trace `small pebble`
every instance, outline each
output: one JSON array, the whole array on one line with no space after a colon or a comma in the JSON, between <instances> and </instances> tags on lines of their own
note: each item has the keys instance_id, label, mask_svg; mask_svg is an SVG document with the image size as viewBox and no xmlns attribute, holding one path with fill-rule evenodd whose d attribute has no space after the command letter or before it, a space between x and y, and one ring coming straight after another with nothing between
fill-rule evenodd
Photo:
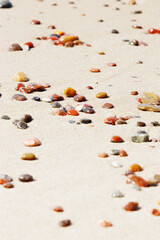
<instances>
[{"instance_id":1,"label":"small pebble","mask_svg":"<svg viewBox=\"0 0 160 240\"><path fill-rule=\"evenodd\" d=\"M111 139L111 142L116 143L121 143L125 141L121 138L122 137L117 136L113 136Z\"/></svg>"},{"instance_id":2,"label":"small pebble","mask_svg":"<svg viewBox=\"0 0 160 240\"><path fill-rule=\"evenodd\" d=\"M113 104L109 103L106 103L102 105L102 108L108 109L112 109L114 107Z\"/></svg>"},{"instance_id":3,"label":"small pebble","mask_svg":"<svg viewBox=\"0 0 160 240\"><path fill-rule=\"evenodd\" d=\"M100 154L99 152L98 157L103 158L107 158L108 156L108 154L103 152L101 153Z\"/></svg>"},{"instance_id":4,"label":"small pebble","mask_svg":"<svg viewBox=\"0 0 160 240\"><path fill-rule=\"evenodd\" d=\"M116 67L118 65L115 63L108 63L107 65L111 67Z\"/></svg>"},{"instance_id":5,"label":"small pebble","mask_svg":"<svg viewBox=\"0 0 160 240\"><path fill-rule=\"evenodd\" d=\"M136 202L130 202L124 206L124 209L127 211L134 211L138 210L139 206L138 208L138 203Z\"/></svg>"},{"instance_id":6,"label":"small pebble","mask_svg":"<svg viewBox=\"0 0 160 240\"><path fill-rule=\"evenodd\" d=\"M156 216L160 216L160 212L156 209L152 209L152 215Z\"/></svg>"},{"instance_id":7,"label":"small pebble","mask_svg":"<svg viewBox=\"0 0 160 240\"><path fill-rule=\"evenodd\" d=\"M119 31L115 29L114 29L110 32L114 34L119 34Z\"/></svg>"},{"instance_id":8,"label":"small pebble","mask_svg":"<svg viewBox=\"0 0 160 240\"><path fill-rule=\"evenodd\" d=\"M7 115L3 115L2 114L1 119L7 120L10 120L10 117Z\"/></svg>"},{"instance_id":9,"label":"small pebble","mask_svg":"<svg viewBox=\"0 0 160 240\"><path fill-rule=\"evenodd\" d=\"M97 54L101 55L105 55L105 52L100 52Z\"/></svg>"},{"instance_id":10,"label":"small pebble","mask_svg":"<svg viewBox=\"0 0 160 240\"><path fill-rule=\"evenodd\" d=\"M127 157L128 155L126 151L124 150L120 150L119 155L121 157Z\"/></svg>"},{"instance_id":11,"label":"small pebble","mask_svg":"<svg viewBox=\"0 0 160 240\"><path fill-rule=\"evenodd\" d=\"M153 122L152 123L151 121L150 126L156 126L154 127L160 126L160 123L156 121Z\"/></svg>"},{"instance_id":12,"label":"small pebble","mask_svg":"<svg viewBox=\"0 0 160 240\"><path fill-rule=\"evenodd\" d=\"M119 119L114 123L117 125L127 124L128 123L124 120Z\"/></svg>"},{"instance_id":13,"label":"small pebble","mask_svg":"<svg viewBox=\"0 0 160 240\"><path fill-rule=\"evenodd\" d=\"M33 147L41 145L41 142L36 138L34 137L30 139L26 139L24 142L24 145L27 147Z\"/></svg>"},{"instance_id":14,"label":"small pebble","mask_svg":"<svg viewBox=\"0 0 160 240\"><path fill-rule=\"evenodd\" d=\"M74 116L78 116L80 114L74 109L69 109L67 112L68 115Z\"/></svg>"},{"instance_id":15,"label":"small pebble","mask_svg":"<svg viewBox=\"0 0 160 240\"><path fill-rule=\"evenodd\" d=\"M88 124L93 122L92 121L91 119L83 118L84 119L80 119L80 122L84 124Z\"/></svg>"},{"instance_id":16,"label":"small pebble","mask_svg":"<svg viewBox=\"0 0 160 240\"><path fill-rule=\"evenodd\" d=\"M8 183L4 183L3 186L5 188L14 188L14 185L12 183L6 182Z\"/></svg>"},{"instance_id":17,"label":"small pebble","mask_svg":"<svg viewBox=\"0 0 160 240\"><path fill-rule=\"evenodd\" d=\"M120 163L116 161L114 161L111 163L114 168L120 168L124 166Z\"/></svg>"},{"instance_id":18,"label":"small pebble","mask_svg":"<svg viewBox=\"0 0 160 240\"><path fill-rule=\"evenodd\" d=\"M86 88L90 90L94 89L93 88L92 86L87 86Z\"/></svg>"},{"instance_id":19,"label":"small pebble","mask_svg":"<svg viewBox=\"0 0 160 240\"><path fill-rule=\"evenodd\" d=\"M50 105L54 108L59 108L63 106L58 102L54 102Z\"/></svg>"},{"instance_id":20,"label":"small pebble","mask_svg":"<svg viewBox=\"0 0 160 240\"><path fill-rule=\"evenodd\" d=\"M32 116L28 114L24 114L20 120L21 121L26 122L24 123L28 123L32 121L33 120Z\"/></svg>"},{"instance_id":21,"label":"small pebble","mask_svg":"<svg viewBox=\"0 0 160 240\"><path fill-rule=\"evenodd\" d=\"M29 182L33 181L33 179L32 175L28 174L23 174L21 175L20 175L18 179L20 180L18 181L25 182Z\"/></svg>"},{"instance_id":22,"label":"small pebble","mask_svg":"<svg viewBox=\"0 0 160 240\"><path fill-rule=\"evenodd\" d=\"M33 20L32 19L31 24L36 25L40 25L42 23L38 20Z\"/></svg>"},{"instance_id":23,"label":"small pebble","mask_svg":"<svg viewBox=\"0 0 160 240\"><path fill-rule=\"evenodd\" d=\"M23 50L19 44L15 43L14 44L13 43L9 49L9 51L22 51Z\"/></svg>"},{"instance_id":24,"label":"small pebble","mask_svg":"<svg viewBox=\"0 0 160 240\"><path fill-rule=\"evenodd\" d=\"M86 101L86 100L85 96L79 95L75 95L74 98L75 101L80 102Z\"/></svg>"},{"instance_id":25,"label":"small pebble","mask_svg":"<svg viewBox=\"0 0 160 240\"><path fill-rule=\"evenodd\" d=\"M143 170L141 166L138 164L134 164L129 167L129 171L134 172L138 172Z\"/></svg>"},{"instance_id":26,"label":"small pebble","mask_svg":"<svg viewBox=\"0 0 160 240\"><path fill-rule=\"evenodd\" d=\"M77 94L76 90L70 87L68 87L64 89L64 95L66 95L68 97L73 97Z\"/></svg>"},{"instance_id":27,"label":"small pebble","mask_svg":"<svg viewBox=\"0 0 160 240\"><path fill-rule=\"evenodd\" d=\"M37 101L41 101L40 97L36 96L32 98L32 100Z\"/></svg>"},{"instance_id":28,"label":"small pebble","mask_svg":"<svg viewBox=\"0 0 160 240\"><path fill-rule=\"evenodd\" d=\"M137 126L141 127L145 127L147 125L143 122L139 122L141 121L137 122Z\"/></svg>"},{"instance_id":29,"label":"small pebble","mask_svg":"<svg viewBox=\"0 0 160 240\"><path fill-rule=\"evenodd\" d=\"M134 95L138 95L138 92L137 91L133 91L129 94Z\"/></svg>"},{"instance_id":30,"label":"small pebble","mask_svg":"<svg viewBox=\"0 0 160 240\"><path fill-rule=\"evenodd\" d=\"M133 41L129 41L129 44L133 46L139 46L139 44L138 40L131 40Z\"/></svg>"},{"instance_id":31,"label":"small pebble","mask_svg":"<svg viewBox=\"0 0 160 240\"><path fill-rule=\"evenodd\" d=\"M145 142L149 142L149 135L144 131L138 131L137 133L131 136L132 143L133 142L138 143Z\"/></svg>"},{"instance_id":32,"label":"small pebble","mask_svg":"<svg viewBox=\"0 0 160 240\"><path fill-rule=\"evenodd\" d=\"M9 176L6 174L0 174L0 179L3 179L7 182L11 182L13 179Z\"/></svg>"},{"instance_id":33,"label":"small pebble","mask_svg":"<svg viewBox=\"0 0 160 240\"><path fill-rule=\"evenodd\" d=\"M105 119L104 120L105 125L106 124L115 125L115 124L117 120L117 118L115 117L109 117Z\"/></svg>"},{"instance_id":34,"label":"small pebble","mask_svg":"<svg viewBox=\"0 0 160 240\"><path fill-rule=\"evenodd\" d=\"M90 68L90 72L96 73L100 72L100 69L94 68L92 68L91 70Z\"/></svg>"},{"instance_id":35,"label":"small pebble","mask_svg":"<svg viewBox=\"0 0 160 240\"><path fill-rule=\"evenodd\" d=\"M66 116L67 115L66 111L62 109L57 109L59 110L56 110L55 114L61 116Z\"/></svg>"},{"instance_id":36,"label":"small pebble","mask_svg":"<svg viewBox=\"0 0 160 240\"><path fill-rule=\"evenodd\" d=\"M51 98L48 98L46 97L42 99L43 102L47 102L48 103L52 102Z\"/></svg>"},{"instance_id":37,"label":"small pebble","mask_svg":"<svg viewBox=\"0 0 160 240\"><path fill-rule=\"evenodd\" d=\"M108 97L106 92L100 92L96 94L96 97L99 98L107 98Z\"/></svg>"},{"instance_id":38,"label":"small pebble","mask_svg":"<svg viewBox=\"0 0 160 240\"><path fill-rule=\"evenodd\" d=\"M75 123L75 122L76 121L72 120L67 121L72 124Z\"/></svg>"},{"instance_id":39,"label":"small pebble","mask_svg":"<svg viewBox=\"0 0 160 240\"><path fill-rule=\"evenodd\" d=\"M27 100L27 99L24 95L20 94L15 94L14 96L13 94L12 100L23 101Z\"/></svg>"},{"instance_id":40,"label":"small pebble","mask_svg":"<svg viewBox=\"0 0 160 240\"><path fill-rule=\"evenodd\" d=\"M143 64L143 62L142 61L138 61L137 64Z\"/></svg>"},{"instance_id":41,"label":"small pebble","mask_svg":"<svg viewBox=\"0 0 160 240\"><path fill-rule=\"evenodd\" d=\"M97 225L101 227L105 227L104 228L113 226L112 223L105 220L103 220L98 222L97 221Z\"/></svg>"},{"instance_id":42,"label":"small pebble","mask_svg":"<svg viewBox=\"0 0 160 240\"><path fill-rule=\"evenodd\" d=\"M28 127L26 123L22 121L19 121L19 123L18 121L16 125L18 129L27 129Z\"/></svg>"},{"instance_id":43,"label":"small pebble","mask_svg":"<svg viewBox=\"0 0 160 240\"><path fill-rule=\"evenodd\" d=\"M24 153L21 157L22 160L35 160L36 158L35 154L31 153Z\"/></svg>"},{"instance_id":44,"label":"small pebble","mask_svg":"<svg viewBox=\"0 0 160 240\"><path fill-rule=\"evenodd\" d=\"M0 8L11 8L12 7L12 3L10 1L6 0L1 0L0 3Z\"/></svg>"},{"instance_id":45,"label":"small pebble","mask_svg":"<svg viewBox=\"0 0 160 240\"><path fill-rule=\"evenodd\" d=\"M61 206L58 206L54 207L53 211L58 212L63 212L64 211L62 207Z\"/></svg>"},{"instance_id":46,"label":"small pebble","mask_svg":"<svg viewBox=\"0 0 160 240\"><path fill-rule=\"evenodd\" d=\"M14 77L13 75L13 80L19 82L25 82L29 81L29 80L25 73L21 72L16 72L18 73L15 73Z\"/></svg>"},{"instance_id":47,"label":"small pebble","mask_svg":"<svg viewBox=\"0 0 160 240\"><path fill-rule=\"evenodd\" d=\"M121 198L125 196L118 190L114 190L116 191L113 191L111 196L115 198Z\"/></svg>"},{"instance_id":48,"label":"small pebble","mask_svg":"<svg viewBox=\"0 0 160 240\"><path fill-rule=\"evenodd\" d=\"M70 220L68 219L64 220L62 220L59 222L59 226L62 227L67 227L71 225L72 224Z\"/></svg>"},{"instance_id":49,"label":"small pebble","mask_svg":"<svg viewBox=\"0 0 160 240\"><path fill-rule=\"evenodd\" d=\"M120 154L120 150L116 149L111 149L110 151L110 155L119 155Z\"/></svg>"}]
</instances>

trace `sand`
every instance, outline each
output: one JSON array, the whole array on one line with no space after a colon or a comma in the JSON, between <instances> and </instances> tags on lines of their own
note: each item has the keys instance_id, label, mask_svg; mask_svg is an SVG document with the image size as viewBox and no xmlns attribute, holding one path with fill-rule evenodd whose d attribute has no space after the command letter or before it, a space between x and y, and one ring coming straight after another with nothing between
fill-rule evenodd
<instances>
[{"instance_id":1,"label":"sand","mask_svg":"<svg viewBox=\"0 0 160 240\"><path fill-rule=\"evenodd\" d=\"M0 120L0 173L6 173L14 178L15 189L6 189L0 186L0 214L1 218L0 235L0 240L52 240L72 240L79 239L84 240L123 239L132 240L137 239L154 240L159 238L160 234L159 224L160 218L151 215L151 210L159 207L156 201L160 200L159 187L146 188L136 192L132 185L127 185L124 173L132 163L139 163L145 170L138 174L146 179L152 178L154 174L159 173L159 158L160 154L159 143L148 143L136 144L130 141L130 135L141 129L136 126L137 121L145 121L148 126L144 128L149 134L151 138L159 138L160 131L158 127L150 127L149 123L153 120L160 121L159 113L143 112L137 109L137 100L139 96L131 96L130 91L137 90L141 96L145 90L159 94L160 88L158 70L160 59L159 49L160 35L148 35L144 33L151 27L159 28L160 24L159 12L160 8L159 0L137 1L137 5L124 5L114 0L76 0L74 5L68 3L69 1L56 1L58 6L50 6L55 1L47 0L42 2L34 0L12 1L13 9L0 9L0 86L2 96L0 100L0 115L6 114L12 117L10 121ZM86 96L88 103L94 106L96 114L88 115L81 113L79 117L60 117L51 115L52 107L47 103L40 103L30 100L34 96L47 97L54 93L63 95L64 88L70 86L75 88L77 92ZM52 86L45 92L27 95L28 100L24 102L12 101L12 96L16 93L14 89L16 84L11 77L18 71L23 71L30 78L30 82L48 83ZM54 24L57 30L78 35L82 41L92 45L92 47L80 46L72 48L59 47L52 45L50 41L37 41L35 37L48 36L53 32L48 26ZM104 117L115 116L138 115L142 118L129 120L127 125L117 126L104 125ZM25 113L31 114L34 119L27 130L19 130L12 124L12 120L20 117ZM111 148L125 149L129 155L126 159L112 156L106 159L98 159L98 152L109 152ZM36 47L27 52L9 52L8 49L13 42L22 44L28 41L32 41ZM39 148L28 148L23 145L24 140L33 136L37 137L43 143ZM88 117L92 119L94 126L69 124L68 119L77 120L84 117ZM123 206L130 201L137 201L141 209L135 212L127 212L123 210ZM147 47L135 47L123 42L123 38L140 40L148 43ZM37 162L23 161L19 158L25 152L34 152L38 158ZM30 183L23 183L18 181L18 176L23 173L33 174L35 181ZM71 219L73 225L67 228L60 228L57 222L67 218ZM126 142L118 144L109 143L112 135L120 135ZM114 225L110 228L102 228L97 225L97 221L105 219ZM115 189L119 189L126 196L120 199L115 199L110 196ZM101 91L106 91L109 96L109 99L96 99L96 94ZM106 102L110 102L116 107L110 110L105 110L100 106ZM124 164L122 168L116 169L110 165L114 159ZM56 213L52 210L55 205L61 205L65 211L61 213ZM68 103L76 105L73 99L64 98L63 107ZM101 72L97 74L89 72L89 68L100 68ZM41 25L31 25L31 19L37 19L41 21ZM113 68L107 66L107 62L117 62L117 67ZM142 10L143 14L136 15L130 13L135 10ZM133 24L144 26L142 30L132 28ZM110 34L113 28L119 30L120 34ZM86 90L87 85L93 86L93 90ZM97 55L102 51L106 52L105 56ZM136 64L140 59L144 64ZM107 2L109 7L103 7ZM80 16L85 12L86 16ZM137 22L131 22L134 18ZM103 19L102 23L97 21ZM116 11L117 6L120 10Z\"/></svg>"}]
</instances>

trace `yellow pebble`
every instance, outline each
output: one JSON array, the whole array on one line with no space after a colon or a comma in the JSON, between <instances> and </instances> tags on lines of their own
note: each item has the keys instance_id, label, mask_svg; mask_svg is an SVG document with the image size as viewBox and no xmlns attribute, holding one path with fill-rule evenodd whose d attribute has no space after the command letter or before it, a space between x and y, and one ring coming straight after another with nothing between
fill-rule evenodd
<instances>
[{"instance_id":1,"label":"yellow pebble","mask_svg":"<svg viewBox=\"0 0 160 240\"><path fill-rule=\"evenodd\" d=\"M29 81L29 80L25 73L21 72L18 72L13 76L13 80L19 82L25 82Z\"/></svg>"},{"instance_id":2,"label":"yellow pebble","mask_svg":"<svg viewBox=\"0 0 160 240\"><path fill-rule=\"evenodd\" d=\"M64 95L66 95L68 97L73 97L77 94L75 89L71 88L72 87L68 87L64 89Z\"/></svg>"},{"instance_id":3,"label":"yellow pebble","mask_svg":"<svg viewBox=\"0 0 160 240\"><path fill-rule=\"evenodd\" d=\"M159 205L160 205L160 200L156 203Z\"/></svg>"},{"instance_id":4,"label":"yellow pebble","mask_svg":"<svg viewBox=\"0 0 160 240\"><path fill-rule=\"evenodd\" d=\"M60 36L64 35L64 32L56 30L52 33L57 34Z\"/></svg>"}]
</instances>

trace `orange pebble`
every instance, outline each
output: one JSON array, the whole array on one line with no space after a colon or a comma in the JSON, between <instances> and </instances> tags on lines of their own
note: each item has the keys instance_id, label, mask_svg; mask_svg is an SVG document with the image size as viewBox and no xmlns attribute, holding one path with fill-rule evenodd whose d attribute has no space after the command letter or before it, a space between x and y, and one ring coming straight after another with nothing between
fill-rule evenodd
<instances>
[{"instance_id":1,"label":"orange pebble","mask_svg":"<svg viewBox=\"0 0 160 240\"><path fill-rule=\"evenodd\" d=\"M131 93L129 94L134 95L138 95L138 91L131 91Z\"/></svg>"},{"instance_id":2,"label":"orange pebble","mask_svg":"<svg viewBox=\"0 0 160 240\"><path fill-rule=\"evenodd\" d=\"M109 63L106 65L113 67L117 66L116 63Z\"/></svg>"},{"instance_id":3,"label":"orange pebble","mask_svg":"<svg viewBox=\"0 0 160 240\"><path fill-rule=\"evenodd\" d=\"M142 167L138 164L134 164L130 166L129 171L133 172L137 172L142 171Z\"/></svg>"},{"instance_id":4,"label":"orange pebble","mask_svg":"<svg viewBox=\"0 0 160 240\"><path fill-rule=\"evenodd\" d=\"M111 139L111 142L118 143L124 142L124 141L121 137L117 136L113 136Z\"/></svg>"},{"instance_id":5,"label":"orange pebble","mask_svg":"<svg viewBox=\"0 0 160 240\"><path fill-rule=\"evenodd\" d=\"M76 90L70 87L68 87L64 89L64 95L66 95L68 97L73 97L77 94Z\"/></svg>"},{"instance_id":6,"label":"orange pebble","mask_svg":"<svg viewBox=\"0 0 160 240\"><path fill-rule=\"evenodd\" d=\"M128 176L128 182L130 182L139 186L140 187L148 187L148 184L142 177L134 175L135 174L131 174L129 175Z\"/></svg>"},{"instance_id":7,"label":"orange pebble","mask_svg":"<svg viewBox=\"0 0 160 240\"><path fill-rule=\"evenodd\" d=\"M21 87L25 87L26 86L22 83L18 83L16 87L15 86L15 90L17 90L18 91Z\"/></svg>"},{"instance_id":8,"label":"orange pebble","mask_svg":"<svg viewBox=\"0 0 160 240\"><path fill-rule=\"evenodd\" d=\"M68 115L74 116L78 116L80 114L74 109L69 109L67 112Z\"/></svg>"},{"instance_id":9,"label":"orange pebble","mask_svg":"<svg viewBox=\"0 0 160 240\"><path fill-rule=\"evenodd\" d=\"M152 211L152 215L159 216L160 216L160 212L156 209L153 209Z\"/></svg>"},{"instance_id":10,"label":"orange pebble","mask_svg":"<svg viewBox=\"0 0 160 240\"><path fill-rule=\"evenodd\" d=\"M90 68L90 72L96 73L100 72L100 69L94 68L92 68L91 70Z\"/></svg>"},{"instance_id":11,"label":"orange pebble","mask_svg":"<svg viewBox=\"0 0 160 240\"><path fill-rule=\"evenodd\" d=\"M106 153L100 153L99 152L98 157L103 158L107 158L108 156L108 154Z\"/></svg>"},{"instance_id":12,"label":"orange pebble","mask_svg":"<svg viewBox=\"0 0 160 240\"><path fill-rule=\"evenodd\" d=\"M118 119L115 117L111 117L104 119L104 121L105 124L115 125L115 123Z\"/></svg>"},{"instance_id":13,"label":"orange pebble","mask_svg":"<svg viewBox=\"0 0 160 240\"><path fill-rule=\"evenodd\" d=\"M33 137L34 138L27 139L24 141L24 145L27 147L33 147L41 145L41 143L37 138Z\"/></svg>"},{"instance_id":14,"label":"orange pebble","mask_svg":"<svg viewBox=\"0 0 160 240\"><path fill-rule=\"evenodd\" d=\"M57 34L60 36L63 36L64 34L64 32L56 30L52 33Z\"/></svg>"},{"instance_id":15,"label":"orange pebble","mask_svg":"<svg viewBox=\"0 0 160 240\"><path fill-rule=\"evenodd\" d=\"M97 224L98 226L103 227L109 227L113 226L112 223L109 222L105 220L101 220L103 221L99 221Z\"/></svg>"},{"instance_id":16,"label":"orange pebble","mask_svg":"<svg viewBox=\"0 0 160 240\"><path fill-rule=\"evenodd\" d=\"M7 181L3 179L0 179L0 184L8 183L7 182Z\"/></svg>"},{"instance_id":17,"label":"orange pebble","mask_svg":"<svg viewBox=\"0 0 160 240\"><path fill-rule=\"evenodd\" d=\"M60 206L56 206L56 208L55 206L53 210L56 212L63 212L64 211L62 207Z\"/></svg>"},{"instance_id":18,"label":"orange pebble","mask_svg":"<svg viewBox=\"0 0 160 240\"><path fill-rule=\"evenodd\" d=\"M61 116L66 116L67 114L64 110L60 109L56 110L55 114Z\"/></svg>"},{"instance_id":19,"label":"orange pebble","mask_svg":"<svg viewBox=\"0 0 160 240\"><path fill-rule=\"evenodd\" d=\"M124 150L120 150L119 156L121 157L125 157L128 156L127 152Z\"/></svg>"}]
</instances>

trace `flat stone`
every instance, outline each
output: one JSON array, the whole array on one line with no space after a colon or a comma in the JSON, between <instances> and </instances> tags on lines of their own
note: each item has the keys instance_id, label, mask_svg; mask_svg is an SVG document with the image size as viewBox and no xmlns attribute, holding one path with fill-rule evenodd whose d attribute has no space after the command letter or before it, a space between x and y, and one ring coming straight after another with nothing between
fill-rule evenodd
<instances>
[{"instance_id":1,"label":"flat stone","mask_svg":"<svg viewBox=\"0 0 160 240\"><path fill-rule=\"evenodd\" d=\"M111 196L115 198L121 198L125 196L118 190L114 190L116 191L113 191Z\"/></svg>"},{"instance_id":2,"label":"flat stone","mask_svg":"<svg viewBox=\"0 0 160 240\"><path fill-rule=\"evenodd\" d=\"M32 100L37 101L41 101L40 97L36 96L32 98Z\"/></svg>"},{"instance_id":3,"label":"flat stone","mask_svg":"<svg viewBox=\"0 0 160 240\"><path fill-rule=\"evenodd\" d=\"M149 135L144 131L138 131L137 133L131 136L131 140L136 143L147 142L149 142Z\"/></svg>"},{"instance_id":4,"label":"flat stone","mask_svg":"<svg viewBox=\"0 0 160 240\"><path fill-rule=\"evenodd\" d=\"M150 126L160 126L160 123L156 121L152 122L151 121Z\"/></svg>"},{"instance_id":5,"label":"flat stone","mask_svg":"<svg viewBox=\"0 0 160 240\"><path fill-rule=\"evenodd\" d=\"M14 96L13 94L12 100L23 101L27 100L27 99L24 95L20 94L15 94Z\"/></svg>"},{"instance_id":6,"label":"flat stone","mask_svg":"<svg viewBox=\"0 0 160 240\"><path fill-rule=\"evenodd\" d=\"M21 82L25 82L29 81L29 79L25 73L21 72L18 72L14 74L13 79L14 81Z\"/></svg>"},{"instance_id":7,"label":"flat stone","mask_svg":"<svg viewBox=\"0 0 160 240\"><path fill-rule=\"evenodd\" d=\"M42 100L43 102L47 102L48 103L52 102L51 98L44 97Z\"/></svg>"},{"instance_id":8,"label":"flat stone","mask_svg":"<svg viewBox=\"0 0 160 240\"><path fill-rule=\"evenodd\" d=\"M88 124L93 122L92 121L91 119L83 118L84 119L80 119L80 122L84 124Z\"/></svg>"},{"instance_id":9,"label":"flat stone","mask_svg":"<svg viewBox=\"0 0 160 240\"><path fill-rule=\"evenodd\" d=\"M107 98L108 97L106 92L100 92L96 94L96 97L99 98Z\"/></svg>"},{"instance_id":10,"label":"flat stone","mask_svg":"<svg viewBox=\"0 0 160 240\"><path fill-rule=\"evenodd\" d=\"M29 182L33 181L33 179L32 175L28 174L23 174L21 175L20 175L18 179L20 180L18 181L25 182Z\"/></svg>"},{"instance_id":11,"label":"flat stone","mask_svg":"<svg viewBox=\"0 0 160 240\"><path fill-rule=\"evenodd\" d=\"M144 111L145 111L160 112L160 105L145 104L141 104L137 106L138 109Z\"/></svg>"},{"instance_id":12,"label":"flat stone","mask_svg":"<svg viewBox=\"0 0 160 240\"><path fill-rule=\"evenodd\" d=\"M141 121L137 122L137 126L141 127L145 127L147 125L143 122L139 122Z\"/></svg>"},{"instance_id":13,"label":"flat stone","mask_svg":"<svg viewBox=\"0 0 160 240\"><path fill-rule=\"evenodd\" d=\"M67 121L72 124L75 123L75 122L76 121L72 120Z\"/></svg>"},{"instance_id":14,"label":"flat stone","mask_svg":"<svg viewBox=\"0 0 160 240\"><path fill-rule=\"evenodd\" d=\"M81 95L78 95L78 94L74 96L74 100L78 102L81 102L86 101L86 100L85 96Z\"/></svg>"},{"instance_id":15,"label":"flat stone","mask_svg":"<svg viewBox=\"0 0 160 240\"><path fill-rule=\"evenodd\" d=\"M114 161L111 163L114 168L122 168L123 166L120 162L116 161Z\"/></svg>"},{"instance_id":16,"label":"flat stone","mask_svg":"<svg viewBox=\"0 0 160 240\"><path fill-rule=\"evenodd\" d=\"M111 149L110 151L110 155L119 155L120 151L121 150L115 149Z\"/></svg>"},{"instance_id":17,"label":"flat stone","mask_svg":"<svg viewBox=\"0 0 160 240\"><path fill-rule=\"evenodd\" d=\"M114 123L117 125L127 124L128 123L124 120L119 119L120 120L118 120Z\"/></svg>"},{"instance_id":18,"label":"flat stone","mask_svg":"<svg viewBox=\"0 0 160 240\"><path fill-rule=\"evenodd\" d=\"M10 1L6 0L1 0L0 3L0 8L11 8L12 7L12 3Z\"/></svg>"},{"instance_id":19,"label":"flat stone","mask_svg":"<svg viewBox=\"0 0 160 240\"><path fill-rule=\"evenodd\" d=\"M62 38L61 36L59 40L63 43L65 44L66 43L71 41L72 42L76 40L79 40L78 36L62 36Z\"/></svg>"},{"instance_id":20,"label":"flat stone","mask_svg":"<svg viewBox=\"0 0 160 240\"><path fill-rule=\"evenodd\" d=\"M1 119L7 120L10 120L10 117L7 115L3 115L2 114Z\"/></svg>"},{"instance_id":21,"label":"flat stone","mask_svg":"<svg viewBox=\"0 0 160 240\"><path fill-rule=\"evenodd\" d=\"M8 182L4 184L3 185L4 188L9 188L7 189L12 188L15 186L11 183Z\"/></svg>"},{"instance_id":22,"label":"flat stone","mask_svg":"<svg viewBox=\"0 0 160 240\"><path fill-rule=\"evenodd\" d=\"M35 160L36 158L35 154L31 153L24 153L21 157L22 160Z\"/></svg>"},{"instance_id":23,"label":"flat stone","mask_svg":"<svg viewBox=\"0 0 160 240\"><path fill-rule=\"evenodd\" d=\"M102 108L108 109L112 109L114 106L110 103L106 103L102 105Z\"/></svg>"}]
</instances>

